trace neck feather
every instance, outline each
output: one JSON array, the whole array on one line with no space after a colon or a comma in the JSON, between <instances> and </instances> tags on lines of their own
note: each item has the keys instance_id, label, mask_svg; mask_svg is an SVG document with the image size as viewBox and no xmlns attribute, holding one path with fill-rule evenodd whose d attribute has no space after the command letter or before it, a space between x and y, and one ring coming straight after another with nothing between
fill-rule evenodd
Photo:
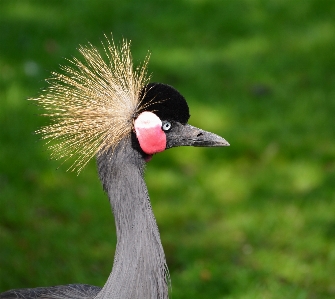
<instances>
[{"instance_id":1,"label":"neck feather","mask_svg":"<svg viewBox=\"0 0 335 299\"><path fill-rule=\"evenodd\" d=\"M96 298L100 299L111 298L168 299L168 283L169 277L164 253L156 221L152 211L147 189L143 176L145 164L144 156L135 147L132 137L126 137L114 150L98 156L98 171L105 191L108 195L116 223L117 237L117 243L112 272L103 288Z\"/></svg>"}]
</instances>

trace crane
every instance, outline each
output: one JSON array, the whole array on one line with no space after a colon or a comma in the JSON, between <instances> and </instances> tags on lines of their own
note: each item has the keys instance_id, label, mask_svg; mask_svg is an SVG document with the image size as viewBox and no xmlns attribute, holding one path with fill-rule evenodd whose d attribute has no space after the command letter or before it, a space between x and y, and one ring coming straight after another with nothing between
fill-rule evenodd
<instances>
[{"instance_id":1,"label":"crane","mask_svg":"<svg viewBox=\"0 0 335 299\"><path fill-rule=\"evenodd\" d=\"M37 98L32 100L43 107L45 112L43 115L51 119L52 123L36 131L46 140L54 158L66 160L70 158L75 158L69 169L79 172L93 156L97 156L97 169L104 190L107 194L115 219L117 242L112 270L103 288L82 284L74 284L57 286L10 290L0 294L1 299L69 298L124 299L132 298L147 299L167 299L170 280L169 274L157 224L151 206L147 188L143 177L146 164L155 154L173 147L184 146L193 146L216 147L230 145L225 139L217 135L189 125L189 107L184 97L174 87L160 83L149 83L147 72L148 55L141 65L134 70L129 43L125 40L118 46L106 38L107 42L104 46L105 58L93 45L81 46L79 50L83 56L83 61L73 57L69 66L61 67L62 73L52 73L48 88Z\"/></svg>"}]
</instances>

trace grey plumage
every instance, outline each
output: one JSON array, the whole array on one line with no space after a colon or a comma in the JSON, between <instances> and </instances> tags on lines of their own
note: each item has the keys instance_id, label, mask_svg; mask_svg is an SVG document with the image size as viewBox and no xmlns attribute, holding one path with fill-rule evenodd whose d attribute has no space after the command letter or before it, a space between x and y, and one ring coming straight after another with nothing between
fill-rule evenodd
<instances>
[{"instance_id":1,"label":"grey plumage","mask_svg":"<svg viewBox=\"0 0 335 299\"><path fill-rule=\"evenodd\" d=\"M156 221L152 211L147 189L143 177L145 166L145 160L136 143L136 137L133 133L118 144L116 148L100 154L97 160L99 176L105 191L108 195L114 216L117 233L117 244L112 271L103 289L94 286L82 285L70 285L45 288L22 289L5 292L0 295L0 299L13 299L17 298L26 299L67 299L115 298L124 299L132 298L151 299L167 299L169 276L164 253Z\"/></svg>"},{"instance_id":2,"label":"grey plumage","mask_svg":"<svg viewBox=\"0 0 335 299\"><path fill-rule=\"evenodd\" d=\"M28 288L11 290L4 292L0 294L0 299L34 299L38 298L43 299L91 299L95 297L99 292L102 289L99 287L83 284L70 284L68 285L64 285L49 287Z\"/></svg>"}]
</instances>

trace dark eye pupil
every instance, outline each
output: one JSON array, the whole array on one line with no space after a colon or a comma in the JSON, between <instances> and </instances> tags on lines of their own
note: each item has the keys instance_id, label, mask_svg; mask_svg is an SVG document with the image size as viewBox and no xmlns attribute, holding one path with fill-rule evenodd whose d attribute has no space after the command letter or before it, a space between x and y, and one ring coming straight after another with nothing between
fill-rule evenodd
<instances>
[{"instance_id":1,"label":"dark eye pupil","mask_svg":"<svg viewBox=\"0 0 335 299\"><path fill-rule=\"evenodd\" d=\"M166 131L170 129L171 127L171 123L166 121L166 122L163 123L162 128L165 132Z\"/></svg>"}]
</instances>

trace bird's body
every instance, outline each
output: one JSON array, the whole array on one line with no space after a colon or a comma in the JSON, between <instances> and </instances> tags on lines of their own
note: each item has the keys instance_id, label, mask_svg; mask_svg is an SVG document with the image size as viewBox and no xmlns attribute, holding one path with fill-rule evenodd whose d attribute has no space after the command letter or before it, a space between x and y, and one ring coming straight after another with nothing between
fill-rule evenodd
<instances>
[{"instance_id":1,"label":"bird's body","mask_svg":"<svg viewBox=\"0 0 335 299\"><path fill-rule=\"evenodd\" d=\"M0 299L35 299L39 298L48 299L91 299L95 298L100 291L102 291L100 287L83 284L70 284L68 285L63 285L48 287L27 288L11 290L1 293L0 294Z\"/></svg>"},{"instance_id":2,"label":"bird's body","mask_svg":"<svg viewBox=\"0 0 335 299\"><path fill-rule=\"evenodd\" d=\"M98 173L104 189L108 196L115 219L117 235L117 243L112 271L103 288L79 284L42 288L13 290L0 294L0 299L15 299L57 298L70 299L82 298L113 299L168 299L169 276L159 232L151 206L146 185L143 177L146 163L156 153L172 147L181 146L224 146L229 145L224 139L216 135L188 125L189 109L184 97L172 87L161 83L140 84L135 82L138 77L142 83L146 81L140 76L134 76L129 73L117 82L112 81L101 71L104 67L96 68L95 60L88 61L89 69L77 63L79 71L67 70L70 76L57 75L57 81L50 89L50 93L38 99L47 110L56 107L56 112L48 113L54 120L54 124L39 131L47 138L59 140L57 146L51 145L57 154L63 157L62 148L67 154L71 148L81 155L75 162L80 170L92 153L97 153ZM136 87L130 95L137 95L138 99L127 105L126 99L129 94L129 86ZM119 65L123 66L123 56L112 49L110 59L121 59ZM59 107L53 98L59 98L66 107ZM125 102L117 107L118 96ZM128 116L124 117L122 108L126 110ZM103 121L99 121L99 108ZM66 95L70 99L63 99ZM106 94L102 93L106 89Z\"/></svg>"}]
</instances>

